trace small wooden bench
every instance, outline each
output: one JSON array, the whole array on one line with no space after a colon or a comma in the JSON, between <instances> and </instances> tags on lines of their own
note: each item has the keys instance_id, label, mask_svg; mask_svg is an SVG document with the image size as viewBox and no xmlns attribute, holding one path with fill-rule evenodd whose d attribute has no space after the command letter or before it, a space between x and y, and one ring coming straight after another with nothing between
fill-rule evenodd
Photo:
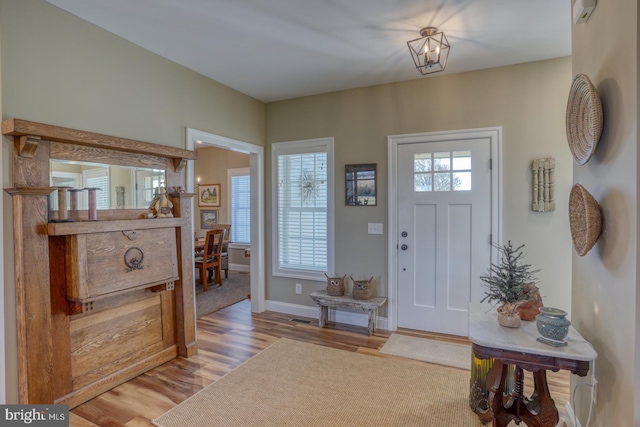
<instances>
[{"instance_id":1,"label":"small wooden bench","mask_svg":"<svg viewBox=\"0 0 640 427\"><path fill-rule=\"evenodd\" d=\"M315 303L319 305L320 310L319 321L319 327L322 328L328 324L329 313L328 308L348 308L368 312L368 334L372 335L375 330L378 308L382 306L386 301L386 297L377 297L366 300L355 299L349 294L341 296L332 296L327 294L326 290L321 290L312 293L310 296Z\"/></svg>"}]
</instances>

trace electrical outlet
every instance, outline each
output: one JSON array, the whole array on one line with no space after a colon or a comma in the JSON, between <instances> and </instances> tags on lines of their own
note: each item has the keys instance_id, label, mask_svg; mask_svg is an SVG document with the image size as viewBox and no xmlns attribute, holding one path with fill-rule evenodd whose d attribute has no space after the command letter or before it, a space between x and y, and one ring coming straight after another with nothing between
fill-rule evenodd
<instances>
[{"instance_id":1,"label":"electrical outlet","mask_svg":"<svg viewBox=\"0 0 640 427\"><path fill-rule=\"evenodd\" d=\"M297 294L301 294L302 292L301 285L300 283L296 283L295 286L295 293Z\"/></svg>"},{"instance_id":2,"label":"electrical outlet","mask_svg":"<svg viewBox=\"0 0 640 427\"><path fill-rule=\"evenodd\" d=\"M594 378L593 377L592 390L592 400L594 405L597 405L598 389L598 381Z\"/></svg>"}]
</instances>

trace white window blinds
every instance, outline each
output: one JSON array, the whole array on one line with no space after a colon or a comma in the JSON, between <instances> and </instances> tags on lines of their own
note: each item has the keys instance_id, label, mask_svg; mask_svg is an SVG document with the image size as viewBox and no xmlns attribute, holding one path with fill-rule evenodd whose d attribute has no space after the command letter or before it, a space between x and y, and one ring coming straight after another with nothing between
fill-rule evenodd
<instances>
[{"instance_id":1,"label":"white window blinds","mask_svg":"<svg viewBox=\"0 0 640 427\"><path fill-rule=\"evenodd\" d=\"M276 237L276 261L274 274L297 277L324 278L324 272L331 272L333 251L333 187L331 179L333 175L328 142L324 144L310 144L297 146L292 142L274 149L276 171L274 175L277 198L277 205L274 219L277 229L274 233ZM300 271L308 273L300 275Z\"/></svg>"},{"instance_id":2,"label":"white window blinds","mask_svg":"<svg viewBox=\"0 0 640 427\"><path fill-rule=\"evenodd\" d=\"M236 243L250 243L250 202L251 198L250 191L250 182L249 169L242 169L230 176L230 193L231 225L232 223L230 241Z\"/></svg>"},{"instance_id":3,"label":"white window blinds","mask_svg":"<svg viewBox=\"0 0 640 427\"><path fill-rule=\"evenodd\" d=\"M96 205L97 209L110 209L109 178L109 168L96 168L83 171L84 188L96 188L100 189L96 193ZM88 209L86 205L84 209Z\"/></svg>"}]
</instances>

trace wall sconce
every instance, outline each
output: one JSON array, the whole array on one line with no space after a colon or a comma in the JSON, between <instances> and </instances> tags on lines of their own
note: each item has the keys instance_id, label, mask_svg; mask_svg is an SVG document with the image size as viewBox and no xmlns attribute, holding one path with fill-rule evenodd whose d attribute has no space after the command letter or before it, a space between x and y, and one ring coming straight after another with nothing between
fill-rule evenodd
<instances>
[{"instance_id":1,"label":"wall sconce","mask_svg":"<svg viewBox=\"0 0 640 427\"><path fill-rule=\"evenodd\" d=\"M409 41L407 43L409 49L416 67L422 75L443 71L445 68L450 50L450 46L446 37L443 32L438 32L436 27L427 27L420 30L421 38Z\"/></svg>"}]
</instances>

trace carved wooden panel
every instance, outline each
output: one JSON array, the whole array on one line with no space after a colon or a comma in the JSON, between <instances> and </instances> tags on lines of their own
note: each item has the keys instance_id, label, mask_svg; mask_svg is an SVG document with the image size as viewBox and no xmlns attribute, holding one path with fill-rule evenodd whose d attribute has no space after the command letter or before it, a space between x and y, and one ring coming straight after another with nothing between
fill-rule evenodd
<instances>
[{"instance_id":1,"label":"carved wooden panel","mask_svg":"<svg viewBox=\"0 0 640 427\"><path fill-rule=\"evenodd\" d=\"M175 280L178 274L175 232L174 227L148 230L128 230L98 233L82 234L67 236L68 242L67 262L68 266L67 283L68 299L83 302L120 291Z\"/></svg>"},{"instance_id":2,"label":"carved wooden panel","mask_svg":"<svg viewBox=\"0 0 640 427\"><path fill-rule=\"evenodd\" d=\"M163 340L162 307L162 298L156 294L143 300L125 304L87 316L72 320L70 326L71 352L71 366L73 378L73 388L76 390L113 373L136 361L158 352L166 347ZM171 318L171 313L165 313Z\"/></svg>"}]
</instances>

